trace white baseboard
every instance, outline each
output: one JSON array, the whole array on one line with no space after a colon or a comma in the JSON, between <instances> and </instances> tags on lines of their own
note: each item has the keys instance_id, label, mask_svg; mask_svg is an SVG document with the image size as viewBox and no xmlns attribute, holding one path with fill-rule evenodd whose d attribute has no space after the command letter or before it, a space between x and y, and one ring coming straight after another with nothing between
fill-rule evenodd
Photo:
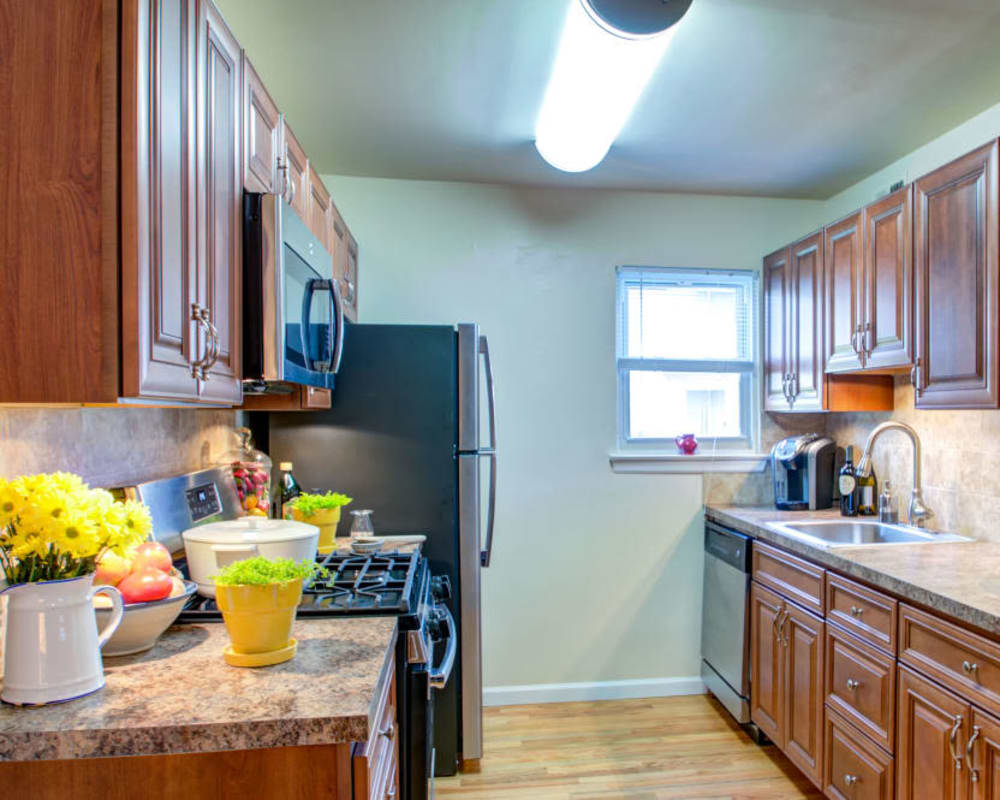
<instances>
[{"instance_id":1,"label":"white baseboard","mask_svg":"<svg viewBox=\"0 0 1000 800\"><path fill-rule=\"evenodd\" d=\"M631 699L699 694L706 692L700 676L569 683L485 687L484 692L484 706L521 705L526 704Z\"/></svg>"}]
</instances>

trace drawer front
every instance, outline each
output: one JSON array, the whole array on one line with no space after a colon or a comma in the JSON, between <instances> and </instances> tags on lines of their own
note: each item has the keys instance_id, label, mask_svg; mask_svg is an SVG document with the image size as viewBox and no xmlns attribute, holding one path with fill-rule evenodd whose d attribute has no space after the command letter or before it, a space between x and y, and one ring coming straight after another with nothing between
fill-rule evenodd
<instances>
[{"instance_id":1,"label":"drawer front","mask_svg":"<svg viewBox=\"0 0 1000 800\"><path fill-rule=\"evenodd\" d=\"M899 660L933 678L972 702L995 714L1000 714L1000 645L982 636L904 604L899 605Z\"/></svg>"},{"instance_id":2,"label":"drawer front","mask_svg":"<svg viewBox=\"0 0 1000 800\"><path fill-rule=\"evenodd\" d=\"M384 797L393 797L397 786L395 774L398 770L398 734L394 664L391 660L382 684L382 692L375 702L375 709L371 717L371 729L368 741L355 745L353 756L354 800L380 800Z\"/></svg>"},{"instance_id":3,"label":"drawer front","mask_svg":"<svg viewBox=\"0 0 1000 800\"><path fill-rule=\"evenodd\" d=\"M839 629L833 624L827 624L825 687L827 707L833 709L890 753L894 752L895 736L895 660L881 651Z\"/></svg>"},{"instance_id":4,"label":"drawer front","mask_svg":"<svg viewBox=\"0 0 1000 800\"><path fill-rule=\"evenodd\" d=\"M897 620L898 604L896 600L848 579L828 572L826 578L826 596L827 618L868 642L895 655L897 638Z\"/></svg>"},{"instance_id":5,"label":"drawer front","mask_svg":"<svg viewBox=\"0 0 1000 800\"><path fill-rule=\"evenodd\" d=\"M828 710L826 722L825 747L825 771L824 788L826 797L847 800L891 800L893 796L893 758L853 729L849 723L833 711Z\"/></svg>"},{"instance_id":6,"label":"drawer front","mask_svg":"<svg viewBox=\"0 0 1000 800\"><path fill-rule=\"evenodd\" d=\"M824 581L824 570L800 558L755 540L752 550L753 574L754 579L804 608L821 616L825 614Z\"/></svg>"}]
</instances>

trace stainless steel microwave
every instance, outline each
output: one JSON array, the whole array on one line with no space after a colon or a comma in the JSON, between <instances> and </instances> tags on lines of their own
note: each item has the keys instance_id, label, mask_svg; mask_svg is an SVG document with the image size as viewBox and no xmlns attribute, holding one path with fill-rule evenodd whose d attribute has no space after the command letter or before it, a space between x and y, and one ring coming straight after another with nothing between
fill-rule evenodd
<instances>
[{"instance_id":1,"label":"stainless steel microwave","mask_svg":"<svg viewBox=\"0 0 1000 800\"><path fill-rule=\"evenodd\" d=\"M344 332L343 307L334 275L332 256L287 202L278 195L246 192L244 196L243 353L244 392L257 394L289 391L290 383L332 389L341 358Z\"/></svg>"}]
</instances>

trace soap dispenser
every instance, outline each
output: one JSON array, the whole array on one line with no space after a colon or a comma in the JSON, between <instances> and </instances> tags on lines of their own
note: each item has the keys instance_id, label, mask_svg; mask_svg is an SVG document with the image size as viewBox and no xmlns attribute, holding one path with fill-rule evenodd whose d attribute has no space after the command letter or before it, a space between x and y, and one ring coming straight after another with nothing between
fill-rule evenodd
<instances>
[{"instance_id":1,"label":"soap dispenser","mask_svg":"<svg viewBox=\"0 0 1000 800\"><path fill-rule=\"evenodd\" d=\"M898 499L891 491L890 481L886 480L883 484L883 489L879 496L878 508L879 512L879 519L880 523L897 524L899 520Z\"/></svg>"}]
</instances>

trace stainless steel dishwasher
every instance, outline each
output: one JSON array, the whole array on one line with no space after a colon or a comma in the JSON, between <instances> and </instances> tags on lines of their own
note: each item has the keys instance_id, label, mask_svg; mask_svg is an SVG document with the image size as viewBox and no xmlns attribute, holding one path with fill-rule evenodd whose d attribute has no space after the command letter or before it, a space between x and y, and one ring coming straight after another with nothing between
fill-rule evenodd
<instances>
[{"instance_id":1,"label":"stainless steel dishwasher","mask_svg":"<svg viewBox=\"0 0 1000 800\"><path fill-rule=\"evenodd\" d=\"M704 540L705 553L704 569L701 676L707 688L741 724L750 723L749 696L749 599L752 538L706 521Z\"/></svg>"}]
</instances>

